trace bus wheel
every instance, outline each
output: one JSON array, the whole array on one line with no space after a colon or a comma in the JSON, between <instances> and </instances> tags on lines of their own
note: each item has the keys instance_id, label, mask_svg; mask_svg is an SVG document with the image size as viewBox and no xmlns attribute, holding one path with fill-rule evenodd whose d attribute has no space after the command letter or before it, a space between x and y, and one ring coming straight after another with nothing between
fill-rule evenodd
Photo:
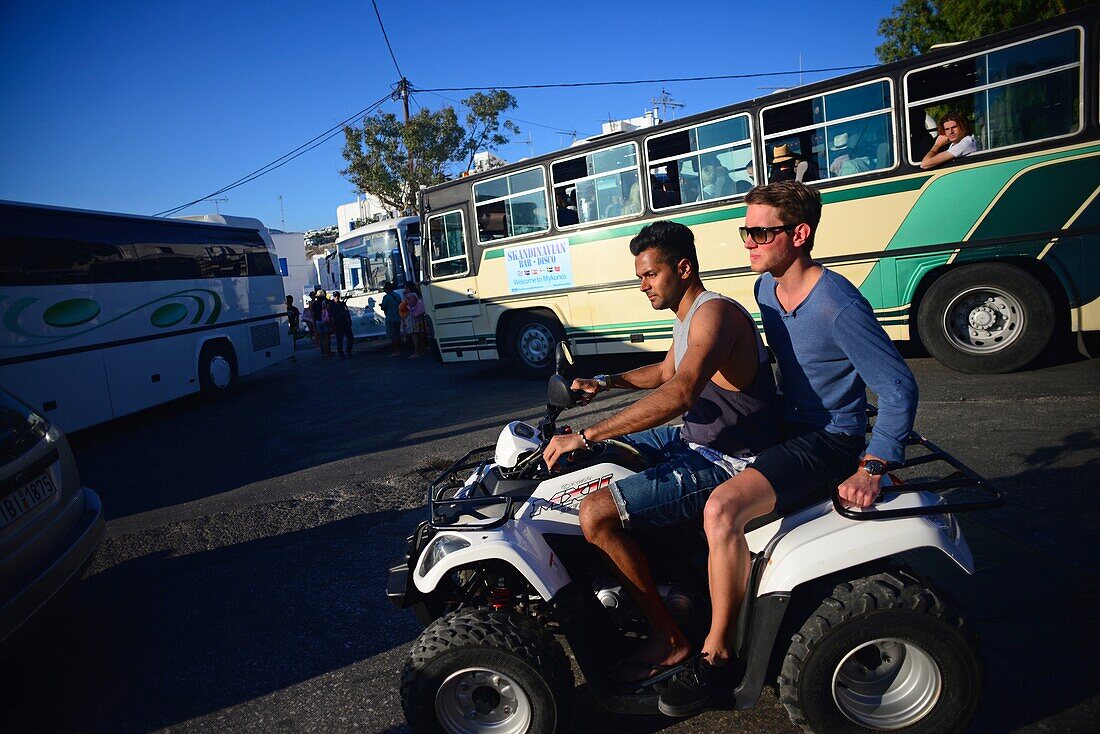
<instances>
[{"instance_id":1,"label":"bus wheel","mask_svg":"<svg viewBox=\"0 0 1100 734\"><path fill-rule=\"evenodd\" d=\"M551 374L554 366L554 351L556 342L564 339L564 331L560 323L552 316L532 311L519 314L511 325L509 340L509 350L513 359L522 372L527 376L533 378L545 377Z\"/></svg>"},{"instance_id":2,"label":"bus wheel","mask_svg":"<svg viewBox=\"0 0 1100 734\"><path fill-rule=\"evenodd\" d=\"M918 333L929 353L946 366L964 373L987 374L1007 373L1022 368L1036 358L1050 342L1054 328L1054 306L1051 296L1039 281L1021 268L1005 263L983 263L966 266L950 271L933 283L920 303L917 315Z\"/></svg>"},{"instance_id":3,"label":"bus wheel","mask_svg":"<svg viewBox=\"0 0 1100 734\"><path fill-rule=\"evenodd\" d=\"M201 352L199 362L199 381L202 392L210 396L220 396L228 392L236 380L237 376L237 370L235 354L230 346L223 342L212 342L205 345Z\"/></svg>"}]
</instances>

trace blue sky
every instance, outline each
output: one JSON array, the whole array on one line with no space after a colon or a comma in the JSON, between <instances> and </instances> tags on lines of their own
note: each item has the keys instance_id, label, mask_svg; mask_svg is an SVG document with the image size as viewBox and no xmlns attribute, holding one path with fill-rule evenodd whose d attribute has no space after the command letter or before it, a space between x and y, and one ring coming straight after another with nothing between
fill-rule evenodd
<instances>
[{"instance_id":1,"label":"blue sky","mask_svg":"<svg viewBox=\"0 0 1100 734\"><path fill-rule=\"evenodd\" d=\"M0 3L0 198L148 215L196 199L272 161L386 94L398 77L369 3L213 2L161 3L104 1L96 3ZM661 78L779 71L806 68L874 64L878 20L889 13L896 0L825 3L782 1L766 3L715 2L545 3L377 0L401 70L419 88ZM279 195L284 199L285 229L299 230L335 224L335 207L355 198L354 187L340 175L342 134L270 174L227 193L221 212L260 218L271 227L282 228ZM509 161L567 146L569 138L523 121L578 131L581 137L598 133L601 120L639 116L662 91L660 84L621 87L516 91L521 141L497 153ZM792 77L666 84L669 95L686 105L679 117L798 84ZM433 108L450 103L427 92L414 96L415 104ZM214 203L203 202L182 213L214 212ZM399 102L388 102L383 108L399 113ZM832 75L806 74L804 83Z\"/></svg>"}]
</instances>

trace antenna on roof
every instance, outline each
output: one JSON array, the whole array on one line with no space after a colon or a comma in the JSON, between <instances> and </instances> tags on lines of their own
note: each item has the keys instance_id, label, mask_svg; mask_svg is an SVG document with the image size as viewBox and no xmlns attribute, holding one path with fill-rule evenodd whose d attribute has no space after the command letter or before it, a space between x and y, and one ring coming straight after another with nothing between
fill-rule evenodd
<instances>
[{"instance_id":1,"label":"antenna on roof","mask_svg":"<svg viewBox=\"0 0 1100 734\"><path fill-rule=\"evenodd\" d=\"M670 119L668 116L668 108L685 108L685 104L675 100L669 94L663 87L662 92L660 97L651 98L650 103L654 108L661 107L661 119Z\"/></svg>"}]
</instances>

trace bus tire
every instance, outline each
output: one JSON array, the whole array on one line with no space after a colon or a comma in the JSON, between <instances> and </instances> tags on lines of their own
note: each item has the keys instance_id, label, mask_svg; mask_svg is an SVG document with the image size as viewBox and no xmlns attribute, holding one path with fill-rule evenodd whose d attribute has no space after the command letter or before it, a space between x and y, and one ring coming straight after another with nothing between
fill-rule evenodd
<instances>
[{"instance_id":1,"label":"bus tire","mask_svg":"<svg viewBox=\"0 0 1100 734\"><path fill-rule=\"evenodd\" d=\"M975 374L999 374L1015 371L1030 363L1046 348L1054 332L1055 307L1049 292L1036 278L1017 266L1006 263L979 263L965 266L949 271L933 283L919 304L917 315L918 333L928 352L944 365L961 372Z\"/></svg>"},{"instance_id":2,"label":"bus tire","mask_svg":"<svg viewBox=\"0 0 1100 734\"><path fill-rule=\"evenodd\" d=\"M510 324L508 342L508 352L518 368L526 376L533 379L546 377L553 373L556 343L565 338L565 333L559 321L550 314L537 311L526 311L517 315Z\"/></svg>"},{"instance_id":3,"label":"bus tire","mask_svg":"<svg viewBox=\"0 0 1100 734\"><path fill-rule=\"evenodd\" d=\"M219 397L226 394L235 384L237 377L237 363L235 353L230 345L222 341L214 341L205 344L201 350L198 367L198 371L200 390L206 395L212 397Z\"/></svg>"}]
</instances>

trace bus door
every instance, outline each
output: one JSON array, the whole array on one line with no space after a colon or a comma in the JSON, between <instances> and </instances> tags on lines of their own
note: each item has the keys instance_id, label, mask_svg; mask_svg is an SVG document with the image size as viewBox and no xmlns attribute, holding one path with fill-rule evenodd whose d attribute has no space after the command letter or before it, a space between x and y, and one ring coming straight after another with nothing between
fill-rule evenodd
<instances>
[{"instance_id":1,"label":"bus door","mask_svg":"<svg viewBox=\"0 0 1100 734\"><path fill-rule=\"evenodd\" d=\"M428 258L426 265L428 280L423 290L429 308L435 335L441 354L446 361L474 361L480 358L479 347L486 349L486 358L497 358L495 346L482 331L487 331L483 308L478 297L476 277L472 267L472 256L464 206L432 214L427 218Z\"/></svg>"}]
</instances>

